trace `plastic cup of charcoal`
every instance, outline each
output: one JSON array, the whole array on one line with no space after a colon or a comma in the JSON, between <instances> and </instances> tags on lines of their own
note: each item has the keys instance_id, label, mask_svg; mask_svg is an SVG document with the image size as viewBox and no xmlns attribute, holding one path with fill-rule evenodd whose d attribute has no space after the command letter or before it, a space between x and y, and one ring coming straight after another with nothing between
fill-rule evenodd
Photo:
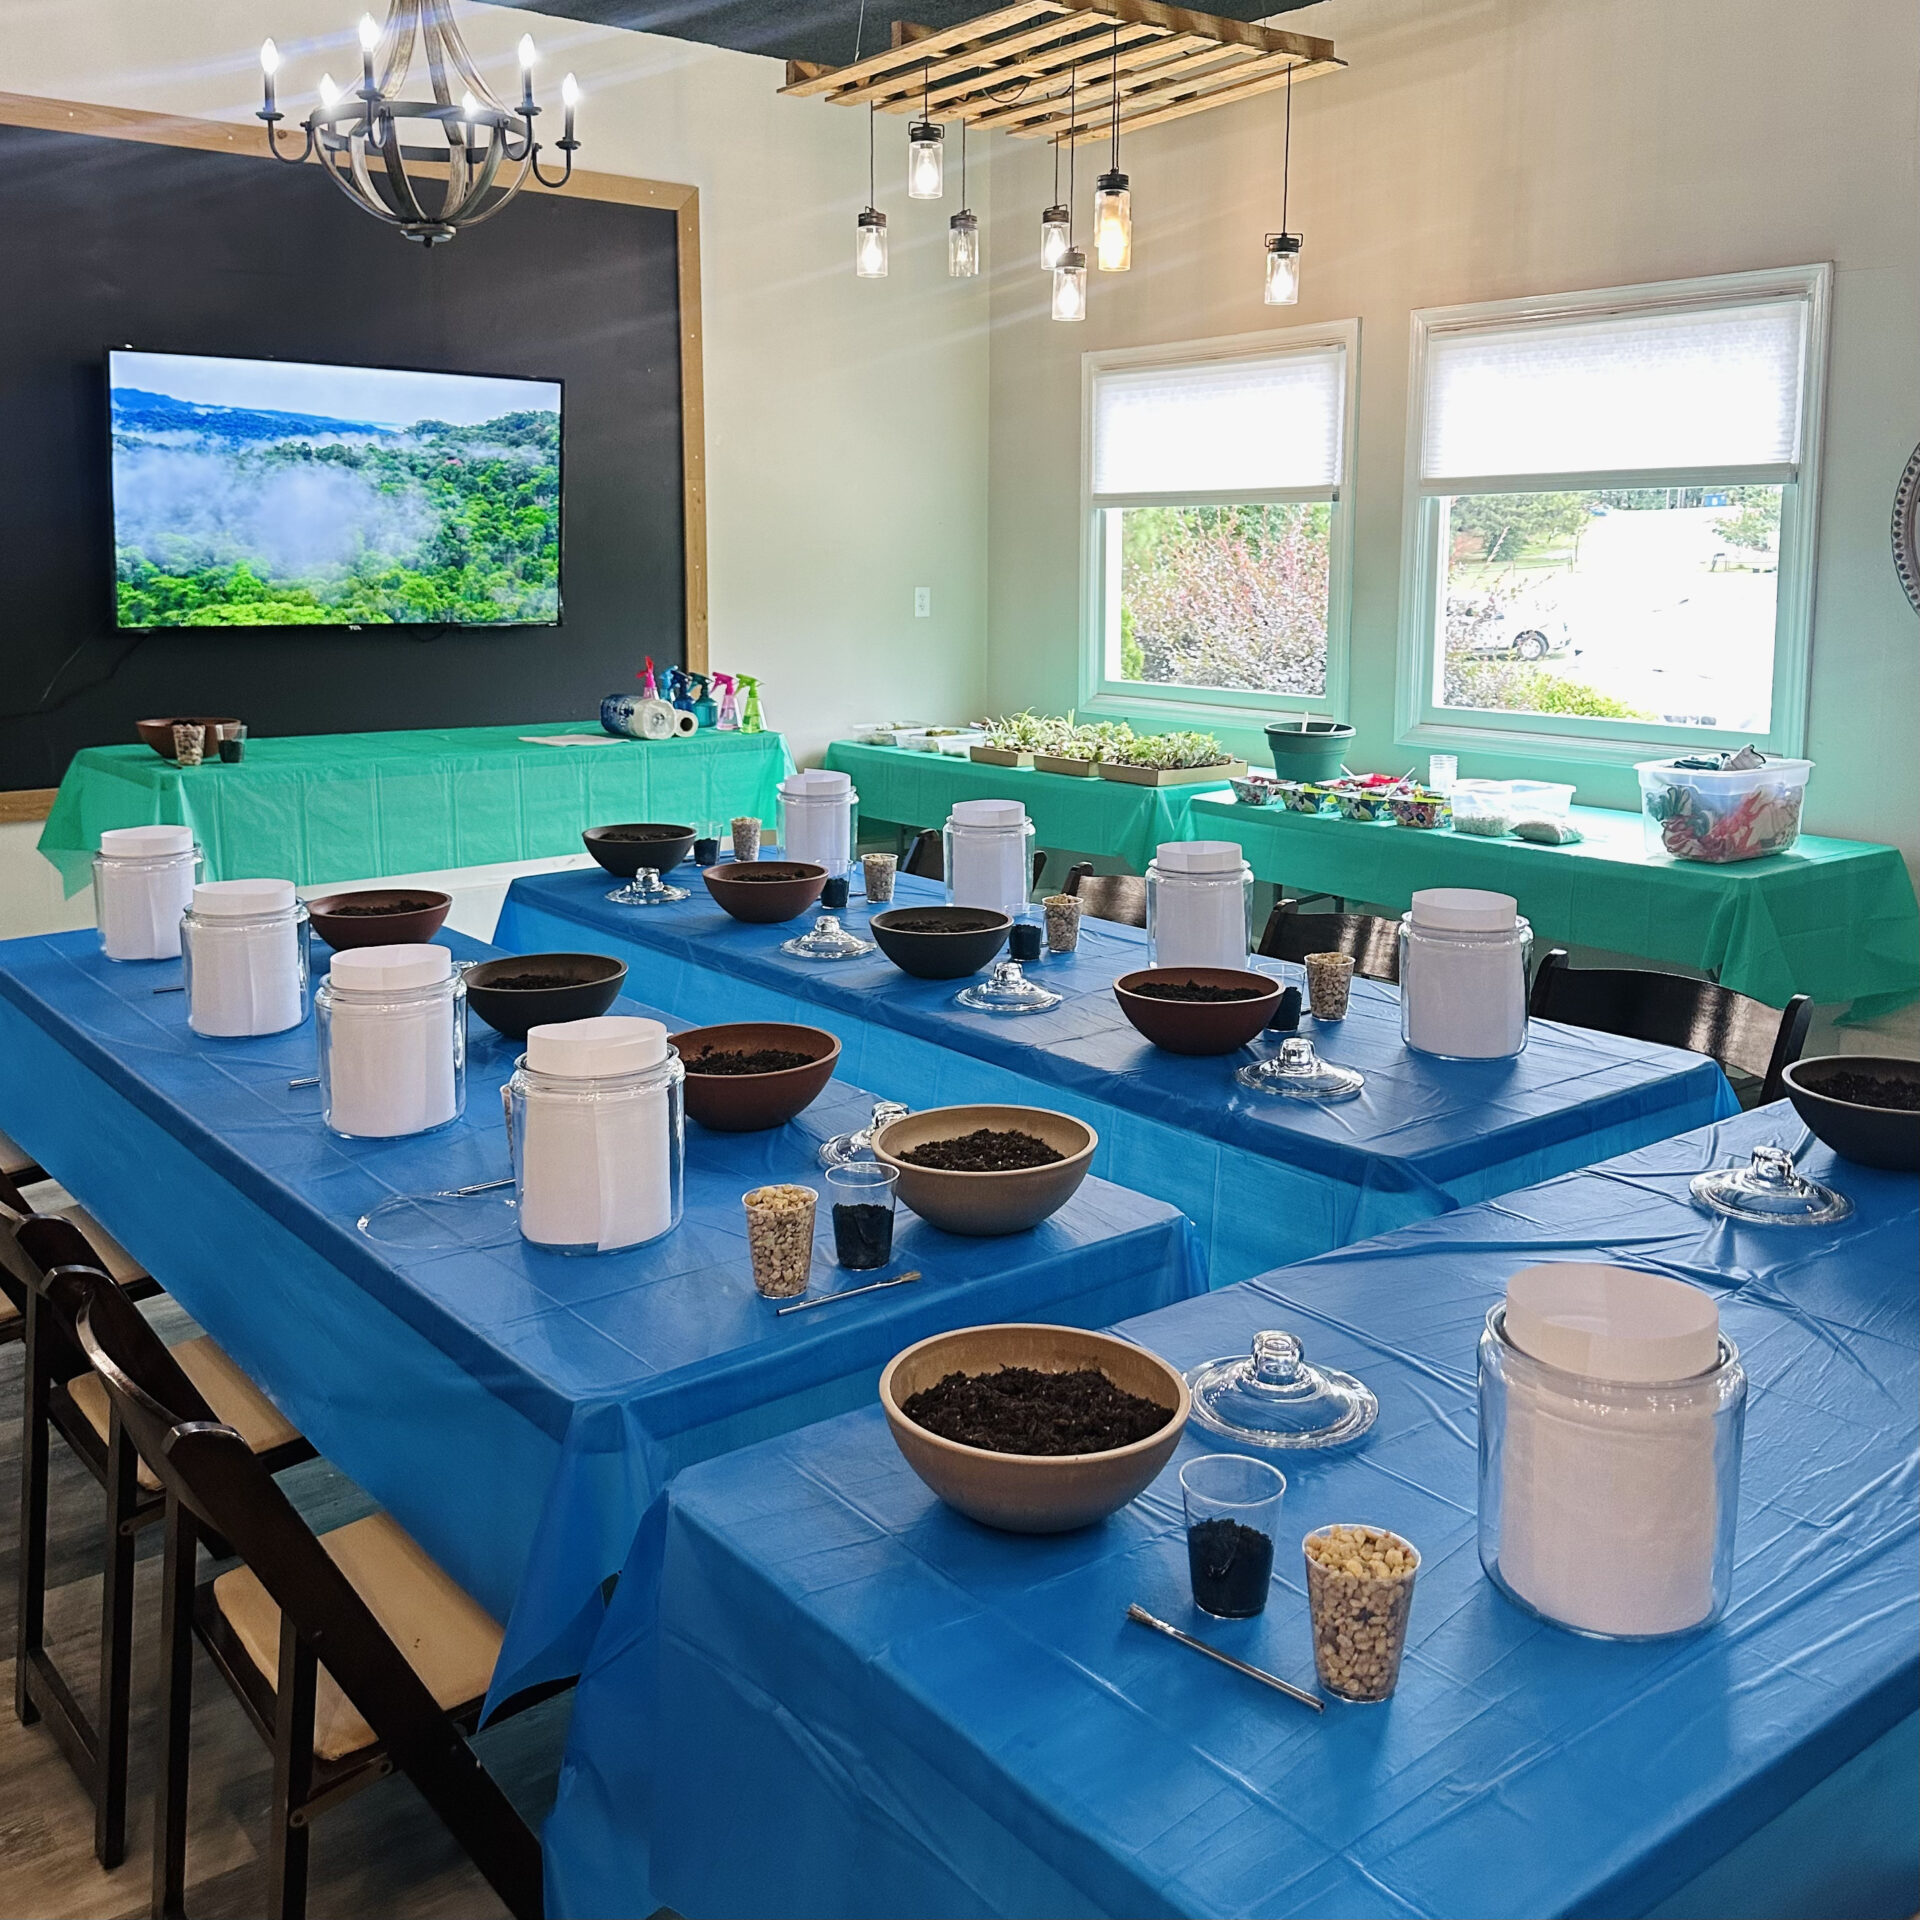
<instances>
[{"instance_id":1,"label":"plastic cup of charcoal","mask_svg":"<svg viewBox=\"0 0 1920 1920\"><path fill-rule=\"evenodd\" d=\"M1193 1599L1202 1610L1221 1618L1248 1618L1263 1612L1268 1597L1281 1504L1286 1488L1285 1475L1267 1462L1236 1454L1206 1453L1187 1462L1180 1472Z\"/></svg>"},{"instance_id":2,"label":"plastic cup of charcoal","mask_svg":"<svg viewBox=\"0 0 1920 1920\"><path fill-rule=\"evenodd\" d=\"M896 1210L898 1174L894 1168L870 1160L833 1167L826 1174L831 1206L836 1255L841 1267L853 1270L878 1269L891 1259Z\"/></svg>"}]
</instances>

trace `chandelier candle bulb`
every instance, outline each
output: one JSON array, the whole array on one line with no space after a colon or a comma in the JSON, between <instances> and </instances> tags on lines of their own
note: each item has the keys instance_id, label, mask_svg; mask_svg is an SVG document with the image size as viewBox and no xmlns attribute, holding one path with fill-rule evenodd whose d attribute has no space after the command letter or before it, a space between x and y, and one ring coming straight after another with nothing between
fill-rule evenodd
<instances>
[{"instance_id":1,"label":"chandelier candle bulb","mask_svg":"<svg viewBox=\"0 0 1920 1920\"><path fill-rule=\"evenodd\" d=\"M1014 800L979 799L955 802L943 831L943 852L951 906L990 909L1018 919L1026 908L1035 830L1021 802Z\"/></svg>"},{"instance_id":2,"label":"chandelier candle bulb","mask_svg":"<svg viewBox=\"0 0 1920 1920\"><path fill-rule=\"evenodd\" d=\"M781 845L785 857L791 861L823 866L831 877L847 876L853 857L858 796L847 773L814 768L792 774L780 786L782 816Z\"/></svg>"},{"instance_id":3,"label":"chandelier candle bulb","mask_svg":"<svg viewBox=\"0 0 1920 1920\"><path fill-rule=\"evenodd\" d=\"M1414 1050L1448 1059L1499 1059L1519 1054L1527 1044L1527 978L1532 935L1512 896L1474 889L1440 888L1415 892L1398 934L1403 1041Z\"/></svg>"},{"instance_id":4,"label":"chandelier candle bulb","mask_svg":"<svg viewBox=\"0 0 1920 1920\"><path fill-rule=\"evenodd\" d=\"M196 886L180 927L190 1030L206 1037L253 1037L283 1032L304 1022L307 1011L309 921L291 881L267 879L206 882Z\"/></svg>"},{"instance_id":5,"label":"chandelier candle bulb","mask_svg":"<svg viewBox=\"0 0 1920 1920\"><path fill-rule=\"evenodd\" d=\"M684 1069L661 1022L637 1017L603 1016L530 1028L526 1050L503 1094L515 1174L521 1234L531 1244L570 1254L609 1253L645 1244L674 1230L681 1218L684 1177Z\"/></svg>"},{"instance_id":6,"label":"chandelier candle bulb","mask_svg":"<svg viewBox=\"0 0 1920 1920\"><path fill-rule=\"evenodd\" d=\"M1146 873L1148 964L1153 967L1185 966L1245 969L1248 951L1253 877L1239 844L1219 839L1160 843Z\"/></svg>"},{"instance_id":7,"label":"chandelier candle bulb","mask_svg":"<svg viewBox=\"0 0 1920 1920\"><path fill-rule=\"evenodd\" d=\"M181 922L201 873L202 859L189 828L173 824L103 830L93 865L95 910L102 954L111 961L128 962L173 959L181 954Z\"/></svg>"},{"instance_id":8,"label":"chandelier candle bulb","mask_svg":"<svg viewBox=\"0 0 1920 1920\"><path fill-rule=\"evenodd\" d=\"M354 948L335 954L328 976L315 993L322 1119L332 1132L351 1138L395 1138L427 1132L452 1122L465 1109L465 983L447 948L430 944Z\"/></svg>"}]
</instances>

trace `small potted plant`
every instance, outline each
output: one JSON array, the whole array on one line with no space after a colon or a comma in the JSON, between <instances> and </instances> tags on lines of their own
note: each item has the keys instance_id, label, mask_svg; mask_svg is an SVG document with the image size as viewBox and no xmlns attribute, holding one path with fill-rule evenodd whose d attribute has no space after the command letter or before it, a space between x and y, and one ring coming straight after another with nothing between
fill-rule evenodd
<instances>
[{"instance_id":1,"label":"small potted plant","mask_svg":"<svg viewBox=\"0 0 1920 1920\"><path fill-rule=\"evenodd\" d=\"M1132 784L1160 786L1204 784L1221 785L1247 772L1246 764L1232 756L1212 734L1198 731L1177 731L1136 737L1103 758L1097 769L1101 778Z\"/></svg>"},{"instance_id":2,"label":"small potted plant","mask_svg":"<svg viewBox=\"0 0 1920 1920\"><path fill-rule=\"evenodd\" d=\"M1032 766L1036 752L1048 752L1069 733L1071 723L1063 719L1037 715L1027 710L1018 714L985 722L986 742L970 747L970 757L976 762L1003 767L1025 767Z\"/></svg>"}]
</instances>

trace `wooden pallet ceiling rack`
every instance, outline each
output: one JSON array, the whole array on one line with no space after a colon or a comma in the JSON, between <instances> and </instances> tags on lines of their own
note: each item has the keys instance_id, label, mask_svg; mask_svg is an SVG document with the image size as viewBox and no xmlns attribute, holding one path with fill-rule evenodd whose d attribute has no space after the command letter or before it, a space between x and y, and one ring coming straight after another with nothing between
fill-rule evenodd
<instances>
[{"instance_id":1,"label":"wooden pallet ceiling rack","mask_svg":"<svg viewBox=\"0 0 1920 1920\"><path fill-rule=\"evenodd\" d=\"M1289 70L1297 83L1344 66L1329 40L1142 0L1019 0L956 27L934 30L895 21L888 49L843 68L789 60L784 93L899 114L919 114L924 97L935 120L964 120L973 127L1025 138L1082 142L1109 138L1116 65L1122 135L1246 99L1285 85ZM1068 112L1070 75L1074 80L1074 114Z\"/></svg>"}]
</instances>

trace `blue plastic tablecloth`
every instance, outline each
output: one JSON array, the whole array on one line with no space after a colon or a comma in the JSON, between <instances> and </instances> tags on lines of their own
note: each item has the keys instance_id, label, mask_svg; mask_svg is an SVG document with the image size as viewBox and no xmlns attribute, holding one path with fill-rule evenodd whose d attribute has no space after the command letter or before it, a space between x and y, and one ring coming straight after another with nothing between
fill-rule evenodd
<instances>
[{"instance_id":1,"label":"blue plastic tablecloth","mask_svg":"<svg viewBox=\"0 0 1920 1920\"><path fill-rule=\"evenodd\" d=\"M1149 1493L1102 1526L1041 1540L989 1532L941 1506L900 1459L876 1407L710 1462L676 1481L619 1594L578 1696L559 1803L546 1832L551 1911L594 1916L647 1913L657 1900L693 1915L1193 1915L1910 1914L1920 1897L1915 1763L1920 1591L1915 1552L1920 1184L1807 1152L1803 1166L1851 1194L1859 1211L1835 1229L1753 1231L1703 1216L1685 1197L1692 1173L1801 1130L1779 1105L1129 1322L1120 1330L1184 1367L1245 1348L1258 1328L1294 1328L1315 1358L1358 1372L1380 1395L1378 1425L1357 1448L1286 1458L1285 1541L1329 1521L1377 1522L1405 1533L1424 1553L1399 1691L1387 1706L1305 1710L1124 1621L1130 1601L1298 1684L1314 1684L1301 1561L1287 1547L1265 1615L1231 1624L1200 1615L1190 1602L1176 1466L1210 1441L1195 1428ZM1618 1259L1710 1288L1751 1377L1732 1604L1713 1629L1666 1643L1603 1643L1545 1626L1503 1599L1476 1560L1475 1344L1486 1312L1520 1266L1564 1257Z\"/></svg>"},{"instance_id":2,"label":"blue plastic tablecloth","mask_svg":"<svg viewBox=\"0 0 1920 1920\"><path fill-rule=\"evenodd\" d=\"M519 1049L472 1019L465 1118L434 1135L384 1142L337 1139L319 1121L317 1092L287 1086L315 1069L312 1025L256 1041L206 1041L188 1032L184 995L152 991L180 980L180 964L114 965L87 931L0 943L0 1125L57 1176L241 1364L321 1450L377 1498L507 1629L493 1696L577 1670L604 1611L600 1584L621 1568L647 1505L680 1467L869 1400L882 1364L914 1339L983 1320L1042 1317L1089 1326L1191 1295L1205 1286L1191 1227L1162 1204L1091 1179L1051 1221L1011 1239L957 1239L902 1213L892 1272L918 1266L925 1280L842 1306L781 1318L752 1291L740 1195L766 1181L819 1181L818 1141L865 1120L872 1096L838 1079L796 1123L772 1132L715 1135L689 1122L685 1219L673 1236L627 1253L577 1259L525 1246L502 1195L468 1201L495 1222L489 1245L470 1251L406 1252L370 1241L354 1223L381 1199L497 1178L508 1166L499 1090ZM821 1207L815 1289L842 1286ZM443 941L464 959L495 951L451 933Z\"/></svg>"},{"instance_id":3,"label":"blue plastic tablecloth","mask_svg":"<svg viewBox=\"0 0 1920 1920\"><path fill-rule=\"evenodd\" d=\"M796 1019L826 1026L842 1039L849 1076L915 1108L962 1102L1039 1103L1071 1112L1100 1131L1096 1172L1176 1206L1200 1227L1216 1286L1568 1171L1732 1113L1736 1105L1719 1066L1697 1055L1552 1023L1535 1022L1526 1052L1509 1062L1451 1063L1411 1053L1400 1040L1397 990L1356 980L1348 1018L1338 1024L1302 1023L1327 1057L1363 1070L1368 1084L1358 1100L1321 1110L1237 1088L1232 1073L1244 1058L1178 1057L1150 1046L1126 1021L1109 989L1117 975L1145 964L1145 935L1133 928L1085 919L1076 954L1039 963L1035 976L1067 997L1056 1011L1010 1019L972 1013L953 1004L958 983L911 979L880 955L827 965L782 954L780 944L808 925L745 926L721 912L689 867L676 877L694 896L684 903L641 910L610 905L606 875L587 871L519 878L509 891L494 938L514 952L585 949L626 958L633 990L692 1025L739 1019ZM945 898L931 882L902 878L901 903Z\"/></svg>"}]
</instances>

